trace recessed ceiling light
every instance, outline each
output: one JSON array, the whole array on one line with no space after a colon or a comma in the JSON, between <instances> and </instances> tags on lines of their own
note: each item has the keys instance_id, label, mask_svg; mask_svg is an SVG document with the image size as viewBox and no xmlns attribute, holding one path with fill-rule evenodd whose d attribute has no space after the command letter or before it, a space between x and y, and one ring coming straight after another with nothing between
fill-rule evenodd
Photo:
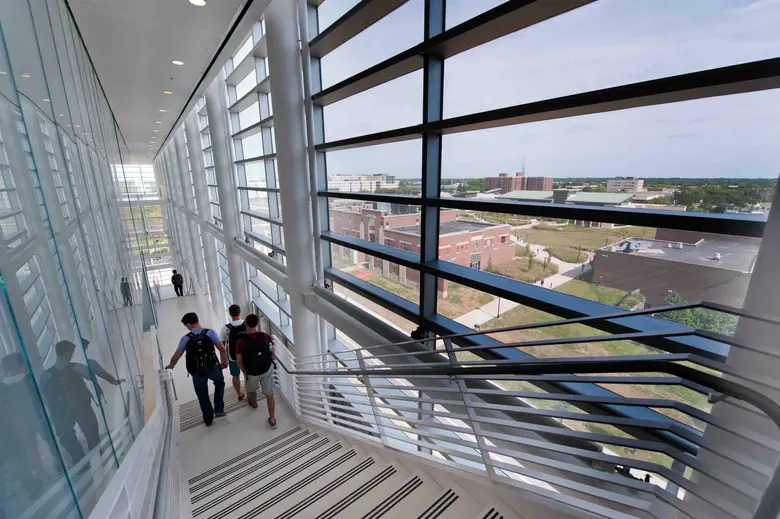
<instances>
[{"instance_id":1,"label":"recessed ceiling light","mask_svg":"<svg viewBox=\"0 0 780 519\"><path fill-rule=\"evenodd\" d=\"M171 91L164 91L164 94L168 95L172 95L174 93Z\"/></svg>"},{"instance_id":2,"label":"recessed ceiling light","mask_svg":"<svg viewBox=\"0 0 780 519\"><path fill-rule=\"evenodd\" d=\"M6 75L9 73L6 71L0 71L0 75Z\"/></svg>"},{"instance_id":3,"label":"recessed ceiling light","mask_svg":"<svg viewBox=\"0 0 780 519\"><path fill-rule=\"evenodd\" d=\"M76 125L76 128L79 128L80 126L81 125Z\"/></svg>"},{"instance_id":4,"label":"recessed ceiling light","mask_svg":"<svg viewBox=\"0 0 780 519\"><path fill-rule=\"evenodd\" d=\"M164 113L167 111L164 109L159 109L159 112Z\"/></svg>"},{"instance_id":5,"label":"recessed ceiling light","mask_svg":"<svg viewBox=\"0 0 780 519\"><path fill-rule=\"evenodd\" d=\"M154 129L153 132L158 132L159 130L158 129Z\"/></svg>"},{"instance_id":6,"label":"recessed ceiling light","mask_svg":"<svg viewBox=\"0 0 780 519\"><path fill-rule=\"evenodd\" d=\"M31 76L27 74L22 74L21 77L26 78L30 78Z\"/></svg>"},{"instance_id":7,"label":"recessed ceiling light","mask_svg":"<svg viewBox=\"0 0 780 519\"><path fill-rule=\"evenodd\" d=\"M63 117L65 115L63 114L59 114L60 117Z\"/></svg>"},{"instance_id":8,"label":"recessed ceiling light","mask_svg":"<svg viewBox=\"0 0 780 519\"><path fill-rule=\"evenodd\" d=\"M192 5L199 6L206 6L206 1L204 0L189 0L189 1Z\"/></svg>"},{"instance_id":9,"label":"recessed ceiling light","mask_svg":"<svg viewBox=\"0 0 780 519\"><path fill-rule=\"evenodd\" d=\"M181 66L185 64L181 61L177 60L173 60L172 63L173 64L179 66Z\"/></svg>"},{"instance_id":10,"label":"recessed ceiling light","mask_svg":"<svg viewBox=\"0 0 780 519\"><path fill-rule=\"evenodd\" d=\"M46 102L50 102L50 99L48 98L43 98L43 101Z\"/></svg>"},{"instance_id":11,"label":"recessed ceiling light","mask_svg":"<svg viewBox=\"0 0 780 519\"><path fill-rule=\"evenodd\" d=\"M156 121L156 124L162 124L162 121Z\"/></svg>"}]
</instances>

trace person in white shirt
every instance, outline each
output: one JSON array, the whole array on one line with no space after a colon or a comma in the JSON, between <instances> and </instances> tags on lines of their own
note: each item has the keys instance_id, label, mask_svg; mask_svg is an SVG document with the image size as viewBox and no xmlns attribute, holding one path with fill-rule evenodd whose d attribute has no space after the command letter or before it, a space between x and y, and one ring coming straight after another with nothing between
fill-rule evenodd
<instances>
[{"instance_id":1,"label":"person in white shirt","mask_svg":"<svg viewBox=\"0 0 780 519\"><path fill-rule=\"evenodd\" d=\"M241 389L240 370L236 360L236 346L238 338L247 333L247 329L243 319L240 318L241 310L238 305L234 304L227 308L231 318L231 322L225 325L220 332L220 338L225 345L228 351L229 371L232 378L232 384L239 401L244 400L245 396Z\"/></svg>"}]
</instances>

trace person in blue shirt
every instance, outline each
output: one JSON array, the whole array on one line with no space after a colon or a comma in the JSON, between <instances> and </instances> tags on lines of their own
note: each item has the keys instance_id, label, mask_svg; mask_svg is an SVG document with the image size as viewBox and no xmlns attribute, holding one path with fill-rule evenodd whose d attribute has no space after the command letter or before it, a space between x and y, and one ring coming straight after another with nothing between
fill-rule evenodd
<instances>
[{"instance_id":1,"label":"person in blue shirt","mask_svg":"<svg viewBox=\"0 0 780 519\"><path fill-rule=\"evenodd\" d=\"M227 353L223 342L214 330L202 328L196 313L190 312L183 316L181 321L189 331L179 342L176 351L166 369L173 369L180 358L187 352L188 356L187 361L195 363L199 360L203 360L208 366L209 358L213 356L213 347L216 347L220 355L220 362L216 362L214 357L213 365L208 371L193 373L188 363L188 370L192 376L194 390L198 398L204 421L207 426L211 426L214 417L224 417L224 396L225 382L222 370L228 367ZM213 407L209 398L208 385L209 380L214 382L215 391ZM199 348L198 343L205 346ZM190 344L190 351L186 352ZM190 355L194 356L191 360ZM198 350L201 350L200 356Z\"/></svg>"}]
</instances>

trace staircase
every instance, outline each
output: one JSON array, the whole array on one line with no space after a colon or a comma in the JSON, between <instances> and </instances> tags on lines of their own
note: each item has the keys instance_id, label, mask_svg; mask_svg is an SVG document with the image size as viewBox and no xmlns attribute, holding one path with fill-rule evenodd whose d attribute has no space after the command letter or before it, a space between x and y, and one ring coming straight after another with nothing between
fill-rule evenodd
<instances>
[{"instance_id":1,"label":"staircase","mask_svg":"<svg viewBox=\"0 0 780 519\"><path fill-rule=\"evenodd\" d=\"M456 482L442 473L423 470L415 463L386 451L314 427L299 425L280 433L240 454L189 479L193 518L199 519L251 518L352 519L431 519L440 518L519 519L498 496L472 495Z\"/></svg>"}]
</instances>

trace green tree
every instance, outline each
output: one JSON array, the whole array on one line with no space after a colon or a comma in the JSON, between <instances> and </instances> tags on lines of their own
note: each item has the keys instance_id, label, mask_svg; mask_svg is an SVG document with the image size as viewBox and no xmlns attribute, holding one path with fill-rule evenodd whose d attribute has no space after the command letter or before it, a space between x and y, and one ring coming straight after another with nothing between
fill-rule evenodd
<instances>
[{"instance_id":1,"label":"green tree","mask_svg":"<svg viewBox=\"0 0 780 519\"><path fill-rule=\"evenodd\" d=\"M678 310L664 313L660 315L661 318L694 328L713 332L725 335L732 335L736 329L738 318L732 315L704 308L690 308L692 309ZM665 299L666 305L679 305L687 302L678 293L671 290Z\"/></svg>"},{"instance_id":2,"label":"green tree","mask_svg":"<svg viewBox=\"0 0 780 519\"><path fill-rule=\"evenodd\" d=\"M528 269L530 270L532 268L533 264L533 256L529 256L528 259Z\"/></svg>"}]
</instances>

